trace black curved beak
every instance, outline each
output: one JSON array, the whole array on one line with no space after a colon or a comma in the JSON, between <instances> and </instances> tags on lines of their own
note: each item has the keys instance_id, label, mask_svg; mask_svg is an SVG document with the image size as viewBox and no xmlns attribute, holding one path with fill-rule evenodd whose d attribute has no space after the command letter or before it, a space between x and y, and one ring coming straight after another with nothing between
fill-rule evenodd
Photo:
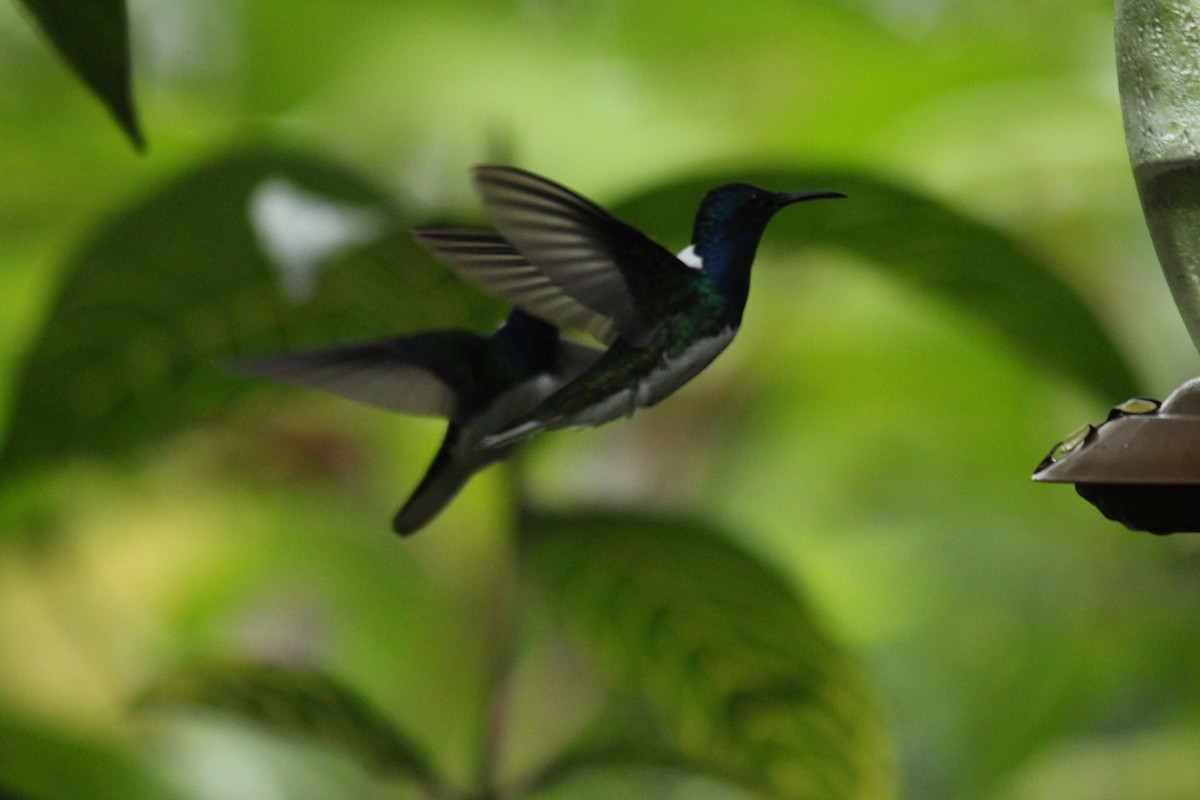
<instances>
[{"instance_id":1,"label":"black curved beak","mask_svg":"<svg viewBox=\"0 0 1200 800\"><path fill-rule=\"evenodd\" d=\"M840 192L824 190L807 191L776 194L776 202L778 207L782 207L794 203L812 200L823 199L827 199L846 198L846 195Z\"/></svg>"}]
</instances>

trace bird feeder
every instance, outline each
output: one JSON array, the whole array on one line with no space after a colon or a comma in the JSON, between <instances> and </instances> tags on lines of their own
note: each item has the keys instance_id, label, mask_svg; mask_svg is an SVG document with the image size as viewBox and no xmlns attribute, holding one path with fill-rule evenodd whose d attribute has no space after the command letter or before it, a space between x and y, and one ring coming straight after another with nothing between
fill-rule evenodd
<instances>
[{"instance_id":1,"label":"bird feeder","mask_svg":"<svg viewBox=\"0 0 1200 800\"><path fill-rule=\"evenodd\" d=\"M1150 234L1171 293L1194 344L1200 349L1200 0L1115 0L1115 32L1118 78L1128 152ZM1200 532L1200 381L1199 377L1180 386L1162 404L1138 397L1116 406L1102 425L1086 425L1053 447L1034 472L1035 481L1074 483L1077 492L1109 517L1135 529L1155 533Z\"/></svg>"},{"instance_id":2,"label":"bird feeder","mask_svg":"<svg viewBox=\"0 0 1200 800\"><path fill-rule=\"evenodd\" d=\"M1158 534L1200 531L1200 425L1200 377L1185 383L1162 403L1146 398L1133 398L1113 408L1106 421L1099 425L1087 424L1053 447L1032 476L1037 481L1074 483L1078 493L1102 511L1104 515L1131 528Z\"/></svg>"}]
</instances>

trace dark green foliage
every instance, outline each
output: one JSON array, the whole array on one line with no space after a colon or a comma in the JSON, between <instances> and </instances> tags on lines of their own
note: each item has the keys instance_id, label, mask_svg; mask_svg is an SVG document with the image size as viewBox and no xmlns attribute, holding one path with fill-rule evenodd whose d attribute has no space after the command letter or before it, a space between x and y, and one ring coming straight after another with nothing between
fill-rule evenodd
<instances>
[{"instance_id":1,"label":"dark green foliage","mask_svg":"<svg viewBox=\"0 0 1200 800\"><path fill-rule=\"evenodd\" d=\"M384 335L430 327L463 326L501 316L499 304L467 288L418 248L406 232L404 215L364 181L335 166L311 158L274 151L251 151L217 159L178 179L96 231L71 258L62 288L20 373L0 470L10 477L37 465L51 465L79 455L118 456L218 414L250 383L232 379L217 368L213 359L300 344ZM377 230L370 240L312 264L311 285L288 286L289 275L266 255L248 219L252 197L265 186L283 186L356 214L369 214Z\"/></svg>"},{"instance_id":2,"label":"dark green foliage","mask_svg":"<svg viewBox=\"0 0 1200 800\"><path fill-rule=\"evenodd\" d=\"M128 23L125 0L20 0L37 22L62 57L101 101L138 149L144 148L144 139L139 126L132 94Z\"/></svg>"},{"instance_id":3,"label":"dark green foliage","mask_svg":"<svg viewBox=\"0 0 1200 800\"><path fill-rule=\"evenodd\" d=\"M647 707L658 738L586 748L570 754L555 769L560 779L586 766L657 765L705 774L753 789L763 797L838 800L885 797L888 769L876 707L857 669L827 635L785 581L731 543L727 535L698 520L610 514L564 516L535 520L521 536L522 551L529 575L570 630L616 683Z\"/></svg>"}]
</instances>

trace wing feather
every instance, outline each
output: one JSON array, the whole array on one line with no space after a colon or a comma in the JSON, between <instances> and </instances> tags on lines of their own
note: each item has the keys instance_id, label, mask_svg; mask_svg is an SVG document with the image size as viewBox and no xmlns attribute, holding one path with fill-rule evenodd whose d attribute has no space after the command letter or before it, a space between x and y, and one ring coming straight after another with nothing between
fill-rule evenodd
<instances>
[{"instance_id":1,"label":"wing feather","mask_svg":"<svg viewBox=\"0 0 1200 800\"><path fill-rule=\"evenodd\" d=\"M465 228L420 228L413 231L416 240L460 276L484 290L558 327L575 328L586 331L604 344L611 344L617 336L614 320L579 302L551 280L549 276L531 264L503 237L493 231Z\"/></svg>"},{"instance_id":2,"label":"wing feather","mask_svg":"<svg viewBox=\"0 0 1200 800\"><path fill-rule=\"evenodd\" d=\"M455 420L460 415L463 398L470 396L475 375L482 358L486 358L486 339L464 331L443 332L250 358L223 361L221 365L234 374L267 379L305 388L317 389L383 410ZM439 357L435 350L439 346L454 348L458 357L448 357L444 351Z\"/></svg>"},{"instance_id":3,"label":"wing feather","mask_svg":"<svg viewBox=\"0 0 1200 800\"><path fill-rule=\"evenodd\" d=\"M483 164L475 168L476 180L489 214L505 239L534 267L570 296L594 312L613 319L617 332L636 345L644 344L663 320L663 297L673 295L696 279L695 274L657 243L587 199L547 179L517 168Z\"/></svg>"}]
</instances>

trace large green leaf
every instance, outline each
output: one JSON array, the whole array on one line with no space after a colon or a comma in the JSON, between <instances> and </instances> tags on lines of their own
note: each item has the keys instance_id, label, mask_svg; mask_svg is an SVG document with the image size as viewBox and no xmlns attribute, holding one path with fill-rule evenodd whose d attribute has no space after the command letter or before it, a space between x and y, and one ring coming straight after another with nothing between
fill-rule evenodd
<instances>
[{"instance_id":1,"label":"large green leaf","mask_svg":"<svg viewBox=\"0 0 1200 800\"><path fill-rule=\"evenodd\" d=\"M245 152L206 163L100 227L71 259L58 297L19 374L0 470L10 475L79 455L120 455L216 414L250 383L233 381L213 366L213 358L298 344L383 335L425 327L459 326L501 315L500 305L462 283L415 245L403 226L407 217L368 183L345 170L313 158L266 150Z\"/></svg>"},{"instance_id":2,"label":"large green leaf","mask_svg":"<svg viewBox=\"0 0 1200 800\"><path fill-rule=\"evenodd\" d=\"M59 732L0 711L0 798L39 800L167 800L176 796L174 791L154 776L152 769L129 754L119 752L110 745L88 740L77 733Z\"/></svg>"},{"instance_id":3,"label":"large green leaf","mask_svg":"<svg viewBox=\"0 0 1200 800\"><path fill-rule=\"evenodd\" d=\"M878 799L889 794L880 720L857 669L827 636L785 581L701 522L616 515L537 518L521 536L526 567L575 635L617 682L643 700L654 720L658 741L649 745L643 735L623 749L572 754L553 770L559 779L584 766L649 765L696 771L752 788L767 797L814 800Z\"/></svg>"},{"instance_id":4,"label":"large green leaf","mask_svg":"<svg viewBox=\"0 0 1200 800\"><path fill-rule=\"evenodd\" d=\"M277 733L325 746L340 748L361 759L366 765L382 773L402 776L425 782L433 779L425 756L378 709L334 677L315 670L267 664L225 663L194 666L172 674L146 690L137 702L141 709L179 707L222 712Z\"/></svg>"},{"instance_id":5,"label":"large green leaf","mask_svg":"<svg viewBox=\"0 0 1200 800\"><path fill-rule=\"evenodd\" d=\"M124 0L21 0L60 54L82 80L102 101L139 150L145 145L139 126L132 95L127 13Z\"/></svg>"},{"instance_id":6,"label":"large green leaf","mask_svg":"<svg viewBox=\"0 0 1200 800\"><path fill-rule=\"evenodd\" d=\"M1079 291L1066 284L1053 270L1004 233L972 219L932 198L865 174L834 170L812 171L767 170L752 172L718 173L672 182L647 190L614 207L617 214L669 242L686 242L690 236L690 215L708 188L734 181L747 181L778 190L821 188L843 191L850 199L833 203L814 203L780 213L770 224L765 240L767 245L794 248L816 246L840 248L862 256L890 275L942 297L986 322L1033 362L1076 381L1106 398L1124 398L1138 393L1138 383L1126 359Z\"/></svg>"}]
</instances>

